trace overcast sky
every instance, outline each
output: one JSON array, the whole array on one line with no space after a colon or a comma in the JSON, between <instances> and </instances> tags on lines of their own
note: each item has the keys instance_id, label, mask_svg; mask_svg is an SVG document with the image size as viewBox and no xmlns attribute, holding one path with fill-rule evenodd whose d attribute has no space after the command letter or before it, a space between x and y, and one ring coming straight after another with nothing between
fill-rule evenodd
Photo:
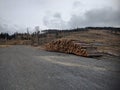
<instances>
[{"instance_id":1,"label":"overcast sky","mask_svg":"<svg viewBox=\"0 0 120 90\"><path fill-rule=\"evenodd\" d=\"M55 28L60 29L66 29L79 27L94 26L115 26L120 27L120 9L119 11L120 5L120 0L0 0L0 32L5 30L9 32L16 29L19 31L24 31L26 27L30 27L32 28L36 26L40 26L41 29Z\"/></svg>"}]
</instances>

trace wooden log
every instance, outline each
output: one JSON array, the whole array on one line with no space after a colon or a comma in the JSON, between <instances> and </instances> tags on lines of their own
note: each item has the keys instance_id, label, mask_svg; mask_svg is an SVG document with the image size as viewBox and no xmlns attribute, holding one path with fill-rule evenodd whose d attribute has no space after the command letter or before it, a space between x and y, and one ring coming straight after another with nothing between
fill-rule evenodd
<instances>
[{"instance_id":1,"label":"wooden log","mask_svg":"<svg viewBox=\"0 0 120 90\"><path fill-rule=\"evenodd\" d=\"M95 47L88 46L88 43L87 45L82 43L83 44L81 44L77 42L76 44L75 40L71 40L63 39L59 40L53 41L45 45L46 50L51 51L55 51L67 53L70 53L81 56L87 56L94 55L89 53L92 52L93 53L94 51L95 53L97 48Z\"/></svg>"}]
</instances>

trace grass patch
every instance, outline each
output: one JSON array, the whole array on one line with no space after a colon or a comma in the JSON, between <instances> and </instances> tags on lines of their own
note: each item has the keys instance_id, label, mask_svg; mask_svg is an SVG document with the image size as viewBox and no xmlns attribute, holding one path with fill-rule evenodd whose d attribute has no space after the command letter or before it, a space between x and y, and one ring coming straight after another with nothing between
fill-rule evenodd
<instances>
[{"instance_id":1,"label":"grass patch","mask_svg":"<svg viewBox=\"0 0 120 90\"><path fill-rule=\"evenodd\" d=\"M10 45L0 45L0 48L6 48L12 46Z\"/></svg>"}]
</instances>

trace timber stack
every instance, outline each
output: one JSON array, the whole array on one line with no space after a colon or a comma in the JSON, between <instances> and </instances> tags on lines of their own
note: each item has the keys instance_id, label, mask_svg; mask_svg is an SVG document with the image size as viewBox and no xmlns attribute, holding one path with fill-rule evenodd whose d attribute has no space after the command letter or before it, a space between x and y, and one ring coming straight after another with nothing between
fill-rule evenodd
<instances>
[{"instance_id":1,"label":"timber stack","mask_svg":"<svg viewBox=\"0 0 120 90\"><path fill-rule=\"evenodd\" d=\"M45 50L50 51L61 52L65 53L74 54L80 56L88 57L95 56L100 56L102 55L97 52L97 48L89 45L89 44L82 43L78 41L74 40L62 39L54 41L53 41L49 43L48 42L45 46Z\"/></svg>"}]
</instances>

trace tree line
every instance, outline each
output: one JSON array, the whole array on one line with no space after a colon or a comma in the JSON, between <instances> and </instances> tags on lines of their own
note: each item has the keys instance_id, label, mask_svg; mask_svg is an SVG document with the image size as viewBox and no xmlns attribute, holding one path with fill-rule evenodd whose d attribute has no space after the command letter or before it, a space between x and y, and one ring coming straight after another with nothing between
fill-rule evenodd
<instances>
[{"instance_id":1,"label":"tree line","mask_svg":"<svg viewBox=\"0 0 120 90\"><path fill-rule=\"evenodd\" d=\"M90 27L80 28L70 29L64 30L52 29L42 30L42 32L41 34L38 27L36 27L36 31L31 34L29 34L28 29L26 33L17 33L17 32L11 35L7 33L0 33L0 39L6 39L11 40L12 39L16 39L20 37L20 39L24 40L29 39L31 39L31 37L38 37L36 38L41 37L46 37L46 34L56 34L57 35L61 33L65 33L78 32L79 30L79 32L83 31L94 30L92 29L97 30L108 30L113 33L115 33L119 32L120 34L120 28L110 27Z\"/></svg>"}]
</instances>

